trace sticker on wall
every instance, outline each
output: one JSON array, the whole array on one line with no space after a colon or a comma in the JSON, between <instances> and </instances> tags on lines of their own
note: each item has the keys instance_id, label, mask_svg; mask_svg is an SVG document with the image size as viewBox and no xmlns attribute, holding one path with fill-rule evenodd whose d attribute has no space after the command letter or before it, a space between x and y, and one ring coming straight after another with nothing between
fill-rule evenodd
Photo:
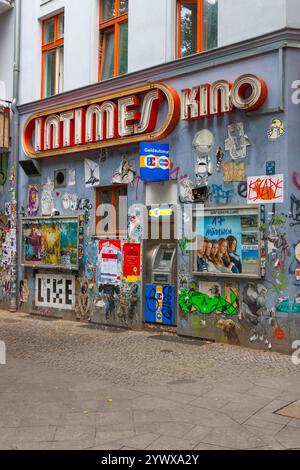
<instances>
[{"instance_id":1,"label":"sticker on wall","mask_svg":"<svg viewBox=\"0 0 300 470\"><path fill-rule=\"evenodd\" d=\"M266 174L269 176L275 175L276 173L276 165L275 161L267 161L266 164Z\"/></svg>"},{"instance_id":2,"label":"sticker on wall","mask_svg":"<svg viewBox=\"0 0 300 470\"><path fill-rule=\"evenodd\" d=\"M192 180L187 177L182 179L178 182L179 190L179 199L181 203L193 203L194 201L194 197L193 192L194 186Z\"/></svg>"},{"instance_id":3,"label":"sticker on wall","mask_svg":"<svg viewBox=\"0 0 300 470\"><path fill-rule=\"evenodd\" d=\"M224 157L224 153L221 146L220 145L217 149L216 155L217 165L217 171L220 172L221 170L222 164Z\"/></svg>"},{"instance_id":4,"label":"sticker on wall","mask_svg":"<svg viewBox=\"0 0 300 470\"><path fill-rule=\"evenodd\" d=\"M56 275L48 274L37 274L35 280L35 303L36 307L40 307L64 310L73 310L75 307L75 277L73 276Z\"/></svg>"},{"instance_id":5,"label":"sticker on wall","mask_svg":"<svg viewBox=\"0 0 300 470\"><path fill-rule=\"evenodd\" d=\"M278 324L279 325L275 328L273 338L278 340L282 340L286 339L286 335L284 331L280 325Z\"/></svg>"},{"instance_id":6,"label":"sticker on wall","mask_svg":"<svg viewBox=\"0 0 300 470\"><path fill-rule=\"evenodd\" d=\"M34 217L38 215L39 205L39 194L38 187L35 185L30 185L28 186L27 207L27 212L28 216L32 216Z\"/></svg>"},{"instance_id":7,"label":"sticker on wall","mask_svg":"<svg viewBox=\"0 0 300 470\"><path fill-rule=\"evenodd\" d=\"M141 261L141 245L132 243L125 243L123 249L123 276L126 278L127 282L136 282L141 273L140 265Z\"/></svg>"},{"instance_id":8,"label":"sticker on wall","mask_svg":"<svg viewBox=\"0 0 300 470\"><path fill-rule=\"evenodd\" d=\"M136 169L134 168L126 157L123 157L123 159L120 165L116 171L115 172L112 179L112 184L130 184L134 181L136 174Z\"/></svg>"},{"instance_id":9,"label":"sticker on wall","mask_svg":"<svg viewBox=\"0 0 300 470\"><path fill-rule=\"evenodd\" d=\"M192 146L197 155L197 158L195 166L196 186L198 188L208 186L208 177L212 175L213 171L212 163L210 155L209 155L213 147L214 143L214 137L211 131L204 129L198 132L197 132L193 140Z\"/></svg>"},{"instance_id":10,"label":"sticker on wall","mask_svg":"<svg viewBox=\"0 0 300 470\"><path fill-rule=\"evenodd\" d=\"M268 131L268 136L269 140L273 141L276 140L285 134L285 125L281 119L277 118L276 118L272 120L272 121L270 129Z\"/></svg>"},{"instance_id":11,"label":"sticker on wall","mask_svg":"<svg viewBox=\"0 0 300 470\"><path fill-rule=\"evenodd\" d=\"M247 200L248 204L255 204L278 203L284 203L284 175L280 174L281 175L265 176L257 176L248 178L248 193Z\"/></svg>"},{"instance_id":12,"label":"sticker on wall","mask_svg":"<svg viewBox=\"0 0 300 470\"><path fill-rule=\"evenodd\" d=\"M54 183L50 180L52 179L48 178L47 183L43 185L42 189L41 204L41 212L42 216L48 216L52 215L54 207L54 203L52 193L54 189Z\"/></svg>"},{"instance_id":13,"label":"sticker on wall","mask_svg":"<svg viewBox=\"0 0 300 470\"><path fill-rule=\"evenodd\" d=\"M68 186L75 186L76 184L76 170L74 169L69 169L68 172Z\"/></svg>"},{"instance_id":14,"label":"sticker on wall","mask_svg":"<svg viewBox=\"0 0 300 470\"><path fill-rule=\"evenodd\" d=\"M22 306L22 305L27 303L29 298L29 293L28 280L26 279L24 279L20 281L19 299L20 307Z\"/></svg>"},{"instance_id":15,"label":"sticker on wall","mask_svg":"<svg viewBox=\"0 0 300 470\"><path fill-rule=\"evenodd\" d=\"M224 182L241 182L245 181L246 177L245 162L240 162L242 163L225 163L224 166Z\"/></svg>"},{"instance_id":16,"label":"sticker on wall","mask_svg":"<svg viewBox=\"0 0 300 470\"><path fill-rule=\"evenodd\" d=\"M169 145L167 144L156 143L150 142L152 143L140 143L140 177L142 181L150 182L163 181L169 181L170 177L170 170Z\"/></svg>"},{"instance_id":17,"label":"sticker on wall","mask_svg":"<svg viewBox=\"0 0 300 470\"><path fill-rule=\"evenodd\" d=\"M76 194L72 194L66 193L62 196L61 203L62 201L62 206L64 210L76 211L78 203L78 198Z\"/></svg>"},{"instance_id":18,"label":"sticker on wall","mask_svg":"<svg viewBox=\"0 0 300 470\"><path fill-rule=\"evenodd\" d=\"M93 161L89 159L85 159L84 161L85 179L85 187L88 188L96 186L98 186L100 182L100 168L98 162Z\"/></svg>"},{"instance_id":19,"label":"sticker on wall","mask_svg":"<svg viewBox=\"0 0 300 470\"><path fill-rule=\"evenodd\" d=\"M300 263L300 242L298 242L295 248L295 256L298 262Z\"/></svg>"},{"instance_id":20,"label":"sticker on wall","mask_svg":"<svg viewBox=\"0 0 300 470\"><path fill-rule=\"evenodd\" d=\"M297 281L300 281L300 269L296 269L295 272L295 276Z\"/></svg>"},{"instance_id":21,"label":"sticker on wall","mask_svg":"<svg viewBox=\"0 0 300 470\"><path fill-rule=\"evenodd\" d=\"M107 280L111 282L115 281L120 280L121 274L120 266L121 250L121 240L101 240L99 243L99 254L100 264L101 280L103 281Z\"/></svg>"},{"instance_id":22,"label":"sticker on wall","mask_svg":"<svg viewBox=\"0 0 300 470\"><path fill-rule=\"evenodd\" d=\"M240 123L228 125L228 137L225 141L225 150L229 152L232 159L235 160L246 158L247 152L247 147L251 145L249 137L245 134L244 129L244 125L241 121Z\"/></svg>"}]
</instances>

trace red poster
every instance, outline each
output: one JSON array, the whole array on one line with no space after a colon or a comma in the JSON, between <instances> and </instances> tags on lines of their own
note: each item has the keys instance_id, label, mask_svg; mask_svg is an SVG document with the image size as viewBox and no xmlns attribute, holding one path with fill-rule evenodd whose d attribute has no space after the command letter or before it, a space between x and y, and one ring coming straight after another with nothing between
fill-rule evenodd
<instances>
[{"instance_id":1,"label":"red poster","mask_svg":"<svg viewBox=\"0 0 300 470\"><path fill-rule=\"evenodd\" d=\"M140 266L141 256L141 245L133 243L125 243L123 250L124 257L123 268L123 277L136 276L140 276L141 272Z\"/></svg>"}]
</instances>

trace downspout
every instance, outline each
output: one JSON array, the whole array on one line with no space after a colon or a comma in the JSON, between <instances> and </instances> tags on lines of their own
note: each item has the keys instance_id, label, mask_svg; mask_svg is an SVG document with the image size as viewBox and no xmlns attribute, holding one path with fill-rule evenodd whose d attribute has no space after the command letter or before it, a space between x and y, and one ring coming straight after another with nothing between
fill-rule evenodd
<instances>
[{"instance_id":1,"label":"downspout","mask_svg":"<svg viewBox=\"0 0 300 470\"><path fill-rule=\"evenodd\" d=\"M13 78L13 100L11 108L13 115L12 155L11 189L11 229L15 231L15 244L14 244L10 270L10 311L15 313L18 309L18 291L17 287L18 277L17 273L18 269L17 263L18 259L18 194L19 148L19 116L17 107L19 96L20 55L20 39L21 17L21 0L15 0L14 11L14 55Z\"/></svg>"}]
</instances>

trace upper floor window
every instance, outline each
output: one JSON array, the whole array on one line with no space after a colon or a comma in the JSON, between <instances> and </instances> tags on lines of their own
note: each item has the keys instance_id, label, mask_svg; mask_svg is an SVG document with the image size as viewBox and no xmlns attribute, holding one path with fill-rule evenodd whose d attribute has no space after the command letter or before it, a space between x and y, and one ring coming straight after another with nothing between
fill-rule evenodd
<instances>
[{"instance_id":1,"label":"upper floor window","mask_svg":"<svg viewBox=\"0 0 300 470\"><path fill-rule=\"evenodd\" d=\"M63 74L64 52L64 13L43 21L42 36L42 98L50 97L63 91Z\"/></svg>"},{"instance_id":2,"label":"upper floor window","mask_svg":"<svg viewBox=\"0 0 300 470\"><path fill-rule=\"evenodd\" d=\"M127 73L128 61L128 6L129 0L100 0L100 54L99 75L99 79L103 80L118 76Z\"/></svg>"},{"instance_id":3,"label":"upper floor window","mask_svg":"<svg viewBox=\"0 0 300 470\"><path fill-rule=\"evenodd\" d=\"M218 27L218 0L177 0L177 55L179 58L188 56L200 52L217 47Z\"/></svg>"}]
</instances>

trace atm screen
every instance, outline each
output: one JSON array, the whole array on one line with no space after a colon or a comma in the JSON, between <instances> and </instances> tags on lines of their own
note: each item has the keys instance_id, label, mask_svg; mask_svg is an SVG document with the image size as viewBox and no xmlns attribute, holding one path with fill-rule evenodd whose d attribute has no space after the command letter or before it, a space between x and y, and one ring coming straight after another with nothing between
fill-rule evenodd
<instances>
[{"instance_id":1,"label":"atm screen","mask_svg":"<svg viewBox=\"0 0 300 470\"><path fill-rule=\"evenodd\" d=\"M163 261L171 261L173 254L173 252L169 252L165 251L163 254Z\"/></svg>"}]
</instances>

